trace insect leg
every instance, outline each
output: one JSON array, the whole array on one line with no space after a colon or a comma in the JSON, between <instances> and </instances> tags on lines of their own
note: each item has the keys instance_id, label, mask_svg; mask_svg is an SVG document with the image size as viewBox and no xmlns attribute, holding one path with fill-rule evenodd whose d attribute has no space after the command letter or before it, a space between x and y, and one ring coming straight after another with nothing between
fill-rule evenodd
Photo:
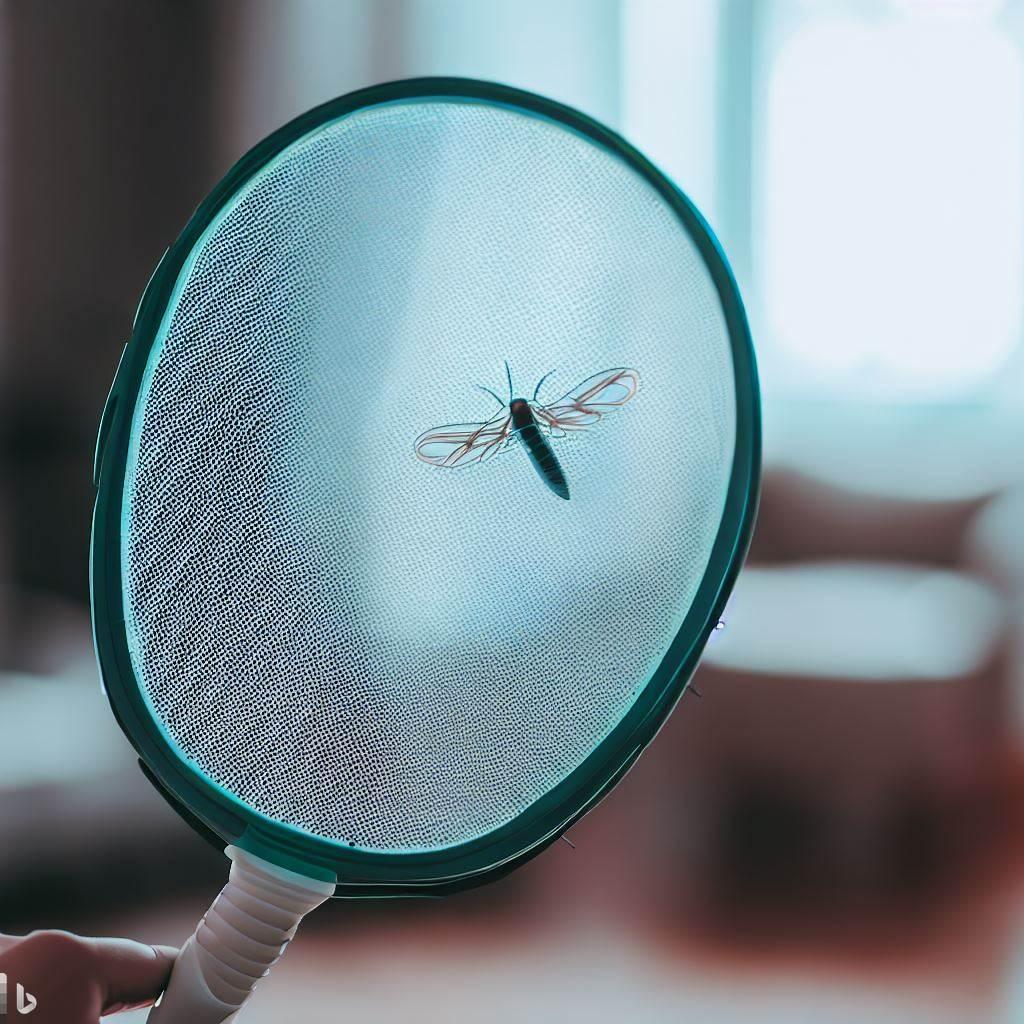
<instances>
[{"instance_id":1,"label":"insect leg","mask_svg":"<svg viewBox=\"0 0 1024 1024\"><path fill-rule=\"evenodd\" d=\"M532 401L536 401L539 393L540 388L546 379L555 371L551 370L542 377L537 383L533 397Z\"/></svg>"}]
</instances>

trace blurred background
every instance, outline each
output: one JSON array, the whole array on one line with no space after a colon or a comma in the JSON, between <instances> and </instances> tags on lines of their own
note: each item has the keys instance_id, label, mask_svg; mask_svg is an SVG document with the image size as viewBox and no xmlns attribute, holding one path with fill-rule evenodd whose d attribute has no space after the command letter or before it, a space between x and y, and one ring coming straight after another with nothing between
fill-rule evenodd
<instances>
[{"instance_id":1,"label":"blurred background","mask_svg":"<svg viewBox=\"0 0 1024 1024\"><path fill-rule=\"evenodd\" d=\"M87 572L93 438L106 393L147 277L200 200L241 153L282 123L315 103L377 81L432 73L489 78L548 94L609 123L658 162L700 206L724 242L748 305L764 384L766 475L760 521L749 564L696 680L704 698L688 696L650 751L602 807L526 868L492 887L439 902L334 903L313 917L246 1017L250 1021L468 1021L965 1022L1024 1022L1024 158L1024 4L1015 0L173 0L0 0L0 930L59 927L179 943L225 880L224 858L180 822L143 779L101 696L88 631Z\"/></svg>"}]
</instances>

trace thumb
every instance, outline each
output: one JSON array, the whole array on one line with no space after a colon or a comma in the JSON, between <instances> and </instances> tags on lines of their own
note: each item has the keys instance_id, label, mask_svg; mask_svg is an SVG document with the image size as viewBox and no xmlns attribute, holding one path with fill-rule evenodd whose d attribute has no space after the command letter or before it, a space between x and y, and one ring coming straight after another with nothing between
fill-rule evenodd
<instances>
[{"instance_id":1,"label":"thumb","mask_svg":"<svg viewBox=\"0 0 1024 1024\"><path fill-rule=\"evenodd\" d=\"M153 1002L164 989L173 966L177 950L164 946L150 946L124 939L95 938L82 940L92 949L95 967L94 979L99 986L104 1015Z\"/></svg>"}]
</instances>

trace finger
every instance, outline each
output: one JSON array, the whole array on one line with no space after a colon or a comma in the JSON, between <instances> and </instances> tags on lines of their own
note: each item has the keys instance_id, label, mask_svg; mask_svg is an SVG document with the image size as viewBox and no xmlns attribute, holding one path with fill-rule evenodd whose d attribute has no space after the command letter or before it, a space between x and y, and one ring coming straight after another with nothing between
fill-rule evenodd
<instances>
[{"instance_id":1,"label":"finger","mask_svg":"<svg viewBox=\"0 0 1024 1024\"><path fill-rule=\"evenodd\" d=\"M164 989L178 950L164 946L150 946L124 939L98 939L84 939L93 953L95 979L100 988L101 1000L104 1014L118 1010L152 1003Z\"/></svg>"}]
</instances>

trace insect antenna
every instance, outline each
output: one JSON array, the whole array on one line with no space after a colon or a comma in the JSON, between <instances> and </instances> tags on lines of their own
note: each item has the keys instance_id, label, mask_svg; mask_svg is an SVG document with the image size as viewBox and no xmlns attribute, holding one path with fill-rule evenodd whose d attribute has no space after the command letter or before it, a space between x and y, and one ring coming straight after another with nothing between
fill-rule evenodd
<instances>
[{"instance_id":1,"label":"insect antenna","mask_svg":"<svg viewBox=\"0 0 1024 1024\"><path fill-rule=\"evenodd\" d=\"M536 386L532 400L535 402L536 401L541 387L545 380L555 371L551 370L542 377L538 382Z\"/></svg>"},{"instance_id":2,"label":"insect antenna","mask_svg":"<svg viewBox=\"0 0 1024 1024\"><path fill-rule=\"evenodd\" d=\"M509 401L511 402L513 398L513 391L512 380L508 361L505 359L505 365L509 388Z\"/></svg>"},{"instance_id":3,"label":"insect antenna","mask_svg":"<svg viewBox=\"0 0 1024 1024\"><path fill-rule=\"evenodd\" d=\"M498 401L499 405L504 408L506 403L492 390L484 386L479 386L481 390L487 393L493 397Z\"/></svg>"}]
</instances>

